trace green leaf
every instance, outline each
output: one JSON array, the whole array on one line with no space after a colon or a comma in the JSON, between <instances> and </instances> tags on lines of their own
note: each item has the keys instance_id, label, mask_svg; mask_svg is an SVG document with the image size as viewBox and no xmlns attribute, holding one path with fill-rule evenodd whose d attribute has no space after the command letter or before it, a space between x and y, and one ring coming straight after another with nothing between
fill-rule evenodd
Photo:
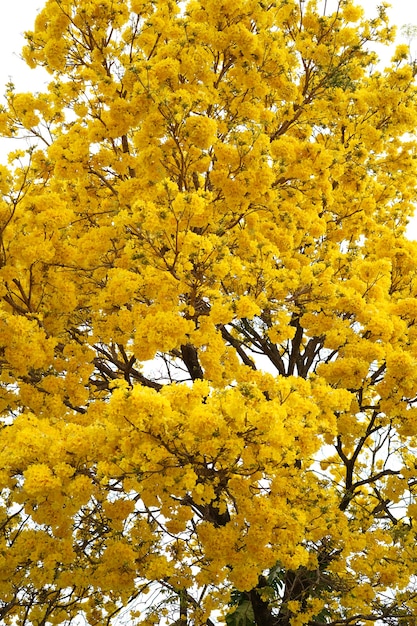
<instances>
[{"instance_id":1,"label":"green leaf","mask_svg":"<svg viewBox=\"0 0 417 626\"><path fill-rule=\"evenodd\" d=\"M234 611L226 616L226 622L227 626L255 626L255 622L253 608L251 603L247 596L244 592L235 591L232 593L231 604L233 605L237 605Z\"/></svg>"}]
</instances>

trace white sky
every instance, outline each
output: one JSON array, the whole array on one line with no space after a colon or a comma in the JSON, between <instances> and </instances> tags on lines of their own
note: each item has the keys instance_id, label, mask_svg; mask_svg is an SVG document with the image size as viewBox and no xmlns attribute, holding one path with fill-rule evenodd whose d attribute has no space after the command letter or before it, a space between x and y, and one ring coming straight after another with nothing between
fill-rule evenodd
<instances>
[{"instance_id":1,"label":"white sky","mask_svg":"<svg viewBox=\"0 0 417 626\"><path fill-rule=\"evenodd\" d=\"M0 0L0 99L5 90L5 85L11 79L15 85L17 91L42 91L44 86L48 79L46 72L41 70L31 70L20 58L20 52L24 42L23 32L31 29L37 13L44 4L43 0ZM391 0L391 7L389 11L391 22L398 26L398 32L404 24L411 24L417 26L417 2L413 0ZM377 5L382 4L382 0L356 0L356 4L362 5L370 16L375 15ZM10 147L10 141L0 140L0 161L5 161L5 154L15 146ZM389 50L383 52L384 60L388 61L391 55ZM415 222L414 235L417 239L417 216ZM327 0L329 9L334 0ZM417 40L415 46L417 52Z\"/></svg>"}]
</instances>

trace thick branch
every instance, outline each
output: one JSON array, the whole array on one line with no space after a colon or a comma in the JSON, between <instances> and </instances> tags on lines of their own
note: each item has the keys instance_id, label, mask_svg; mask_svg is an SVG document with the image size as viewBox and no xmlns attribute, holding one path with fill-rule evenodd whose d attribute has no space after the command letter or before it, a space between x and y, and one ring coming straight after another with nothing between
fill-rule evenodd
<instances>
[{"instance_id":1,"label":"thick branch","mask_svg":"<svg viewBox=\"0 0 417 626\"><path fill-rule=\"evenodd\" d=\"M181 354L182 358L193 381L197 379L204 379L204 373L199 362L198 357L197 349L193 345L189 344L182 344L181 347Z\"/></svg>"}]
</instances>

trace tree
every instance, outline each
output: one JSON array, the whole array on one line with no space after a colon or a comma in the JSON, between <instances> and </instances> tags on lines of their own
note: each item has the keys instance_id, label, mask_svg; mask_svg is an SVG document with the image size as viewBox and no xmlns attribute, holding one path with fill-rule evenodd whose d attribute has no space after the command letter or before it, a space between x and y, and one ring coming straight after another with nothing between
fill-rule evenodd
<instances>
[{"instance_id":1,"label":"tree","mask_svg":"<svg viewBox=\"0 0 417 626\"><path fill-rule=\"evenodd\" d=\"M23 145L0 170L1 274L0 344L2 428L0 432L1 503L0 614L2 624L116 624L211 624L224 618L230 626L412 625L417 611L416 549L417 489L417 247L404 236L417 194L416 88L406 46L398 47L388 69L379 72L372 43L393 41L384 6L371 21L349 0L339 0L333 9L301 0L191 0L186 4L169 0L48 0L26 38L25 60L47 68L52 77L45 94L16 93L10 84L0 116L1 133L20 138Z\"/></svg>"}]
</instances>

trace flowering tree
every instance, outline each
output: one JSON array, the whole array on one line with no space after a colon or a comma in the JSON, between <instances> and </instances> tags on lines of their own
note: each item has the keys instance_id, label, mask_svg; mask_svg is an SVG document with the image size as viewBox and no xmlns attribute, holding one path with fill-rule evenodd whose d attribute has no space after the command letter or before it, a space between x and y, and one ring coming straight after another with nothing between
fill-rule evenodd
<instances>
[{"instance_id":1,"label":"flowering tree","mask_svg":"<svg viewBox=\"0 0 417 626\"><path fill-rule=\"evenodd\" d=\"M331 8L302 0L189 0L47 0L23 51L28 64L45 66L52 76L46 94L16 93L10 86L0 120L2 135L26 138L25 148L10 155L9 165L0 167L0 256L1 470L0 617L2 624L135 624L211 624L224 619L231 626L415 624L417 598L415 529L417 516L417 246L403 235L416 197L416 88L406 46L399 46L387 70L377 71L371 43L392 41L384 9L370 22L350 0L340 0Z\"/></svg>"}]
</instances>

